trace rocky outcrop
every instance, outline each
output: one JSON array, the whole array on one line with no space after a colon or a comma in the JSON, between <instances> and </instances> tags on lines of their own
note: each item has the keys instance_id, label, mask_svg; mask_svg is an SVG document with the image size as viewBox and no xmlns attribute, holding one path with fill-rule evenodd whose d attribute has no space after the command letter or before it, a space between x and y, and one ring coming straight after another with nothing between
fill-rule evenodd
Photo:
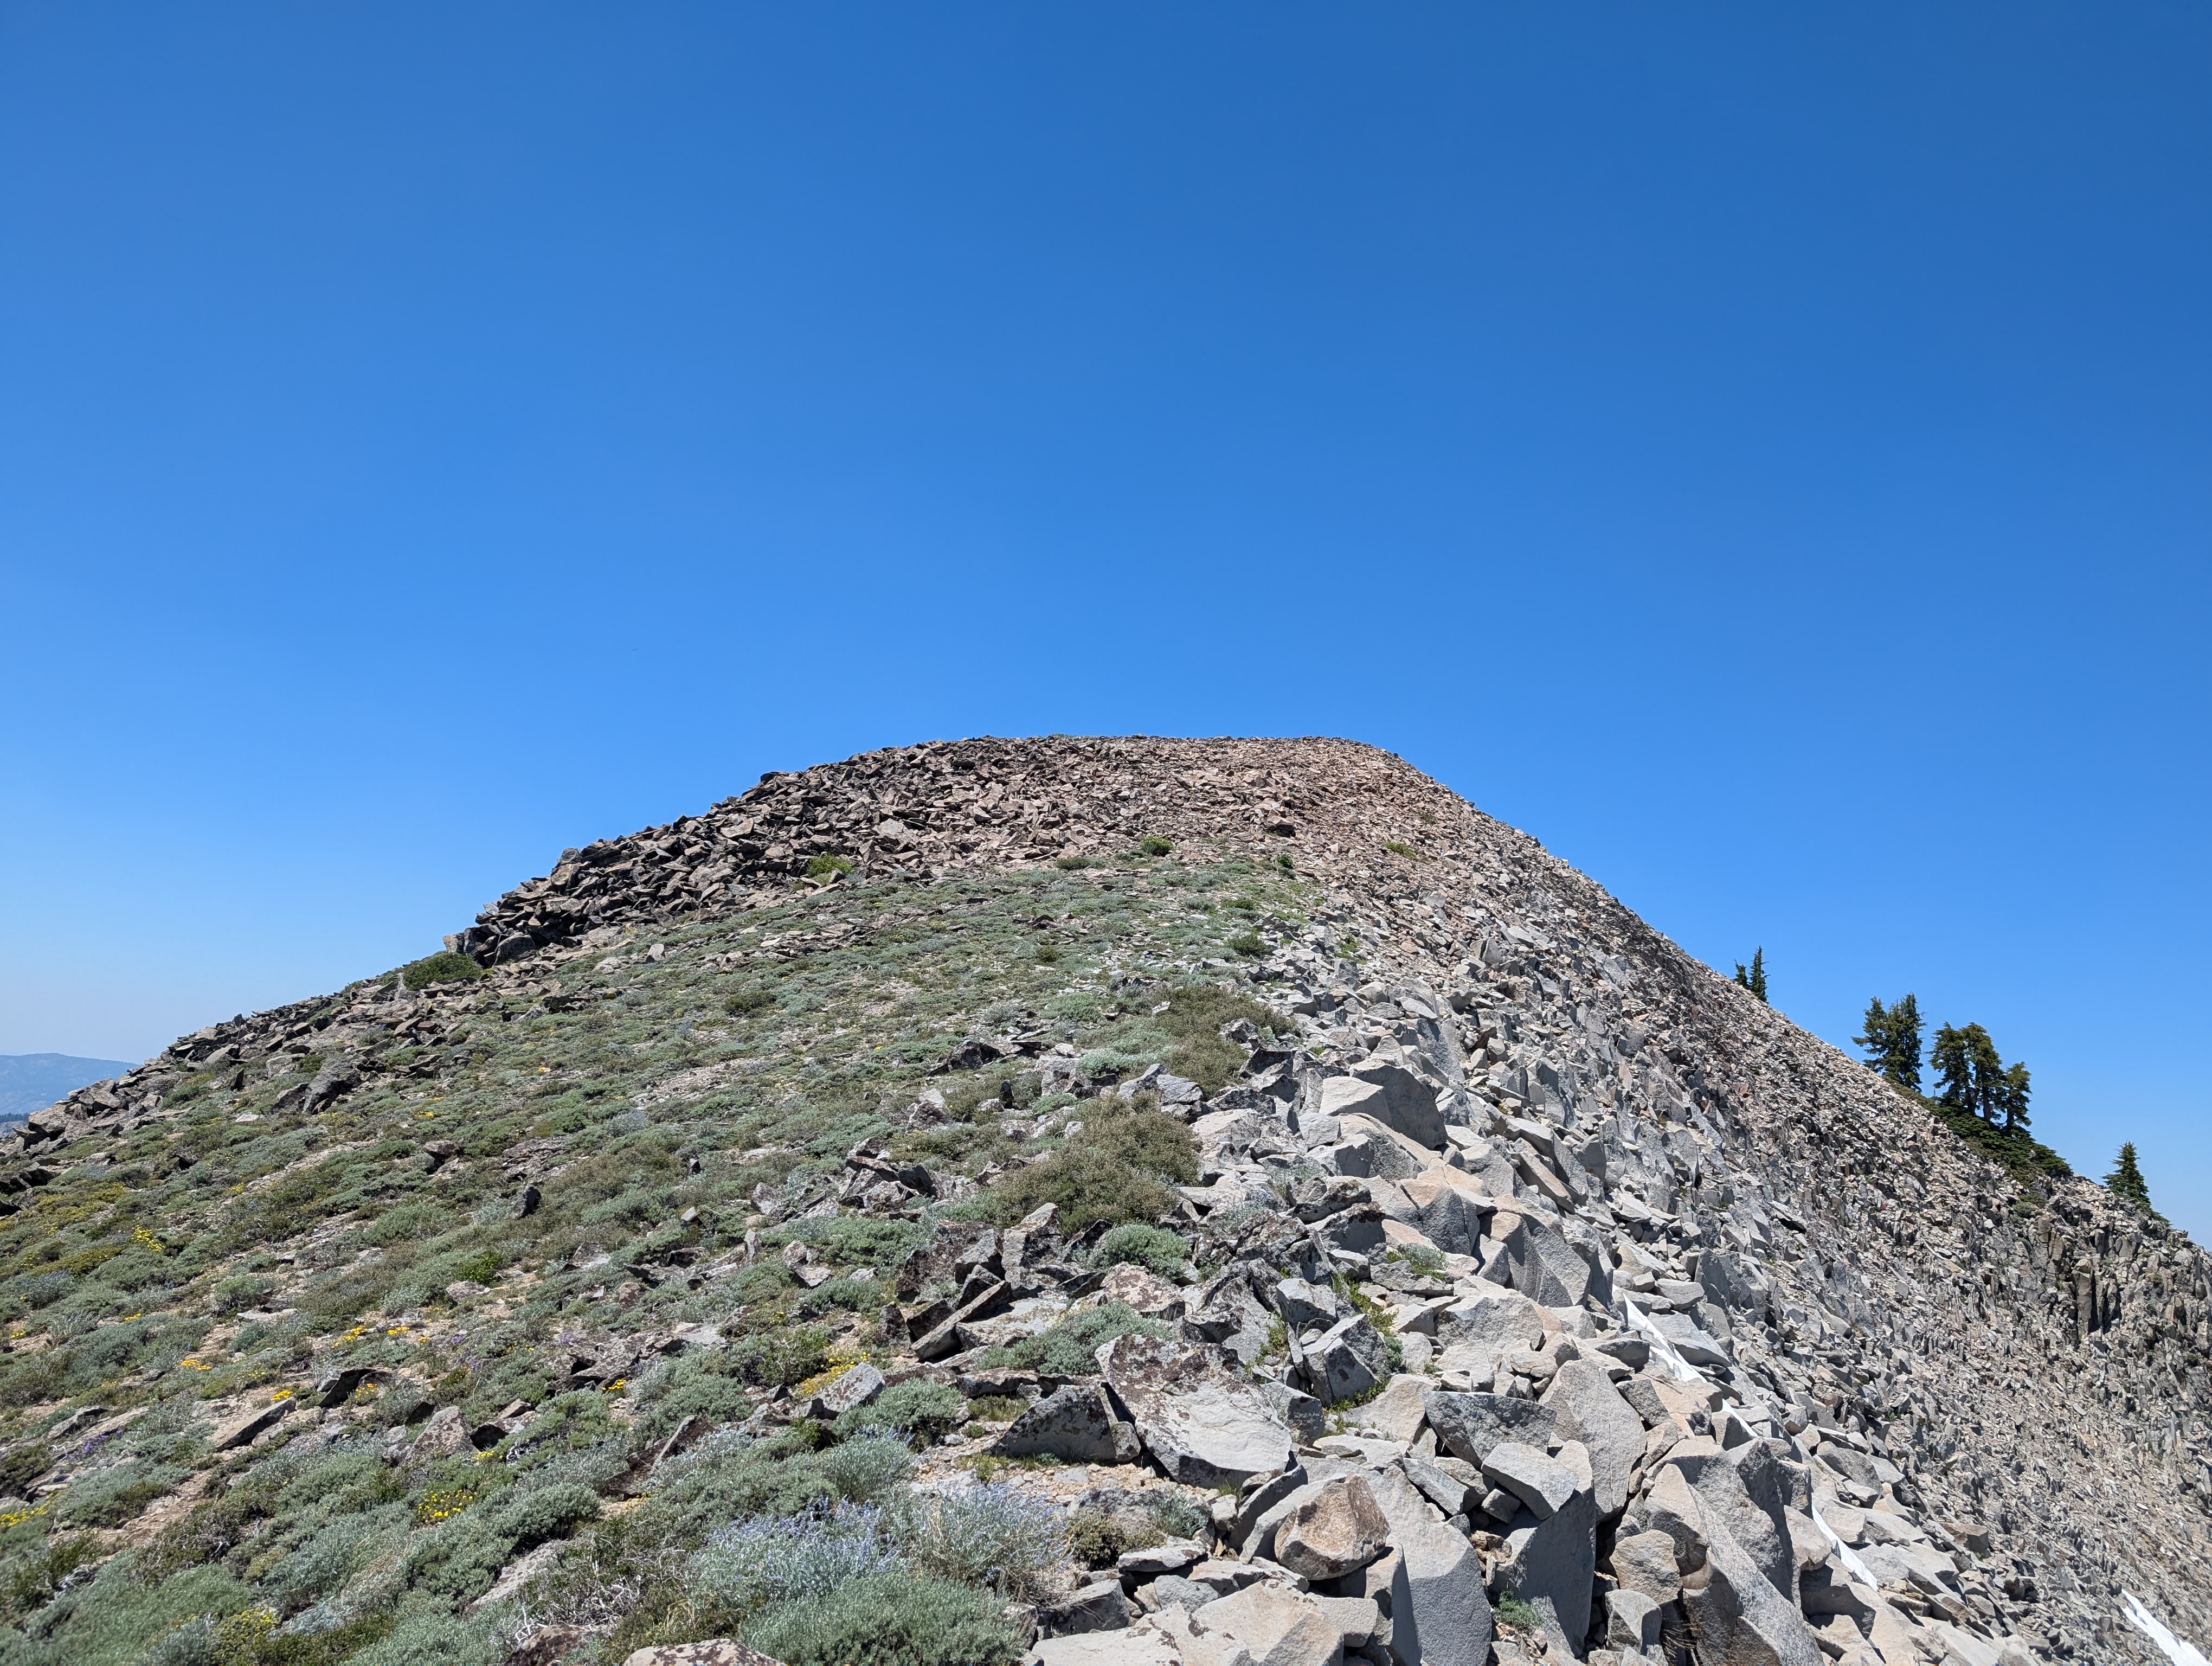
<instances>
[{"instance_id":1,"label":"rocky outcrop","mask_svg":"<svg viewBox=\"0 0 2212 1666\"><path fill-rule=\"evenodd\" d=\"M1585 878L1385 754L1340 741L970 741L882 752L766 781L702 815L571 852L453 938L515 1012L566 1013L558 968L588 953L658 964L653 932L817 889L1074 863L1155 839L1300 875L1304 912L1257 918L1238 955L1181 966L1292 1016L1296 1035L1222 1030L1243 1069L1212 1091L1156 1067L1139 1077L990 1026L934 1039L915 1093L798 1199L758 1191L754 1235L799 1207L921 1222L935 1235L887 1285L871 1374L757 1395L751 1420L834 1419L921 1376L1012 1408L973 1454L1100 1466L1188 1496L1192 1551L1113 1566L1039 1609L1038 1660L1224 1666L1550 1660L1902 1663L2154 1658L2129 1602L2198 1647L2212 1640L2212 1282L2201 1250L2079 1178L2020 1183L1974 1154L1922 1107L1676 949ZM1105 1273L1042 1211L1002 1232L945 1214L1030 1155L975 1178L893 1146L892 1136L945 1122L946 1076L998 1064L1068 1106L1142 1091L1192 1128L1203 1166L1164 1219L1190 1242L1189 1268ZM198 1031L126 1076L76 1092L0 1144L0 1213L239 1072L283 1081L285 1114L325 1114L464 1043L472 989L387 981ZM1108 1298L1166 1335L1123 1335L1058 1376L990 1366L990 1348ZM547 1348L550 1385L607 1389L659 1354L724 1345L703 1327ZM394 1464L465 1456L478 1432L431 1416L393 1444ZM708 1092L744 1061L708 1061L638 1097L641 1110ZM860 927L828 908L773 949L791 958L832 948ZM549 1160L534 1138L501 1154L519 1216ZM784 1267L810 1290L837 1270L795 1242ZM398 1152L437 1170L467 1156L418 1140Z\"/></svg>"}]
</instances>

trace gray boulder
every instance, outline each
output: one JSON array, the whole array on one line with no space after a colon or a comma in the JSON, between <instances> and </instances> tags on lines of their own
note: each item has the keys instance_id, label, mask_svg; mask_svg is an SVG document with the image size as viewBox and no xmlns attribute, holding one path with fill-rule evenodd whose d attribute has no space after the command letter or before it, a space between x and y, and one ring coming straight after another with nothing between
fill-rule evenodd
<instances>
[{"instance_id":1,"label":"gray boulder","mask_svg":"<svg viewBox=\"0 0 2212 1666\"><path fill-rule=\"evenodd\" d=\"M1605 1593L1606 1616L1605 1646L1619 1651L1655 1649L1661 1642L1661 1607L1645 1594L1618 1588Z\"/></svg>"},{"instance_id":2,"label":"gray boulder","mask_svg":"<svg viewBox=\"0 0 2212 1666\"><path fill-rule=\"evenodd\" d=\"M1665 1532L1648 1532L1623 1534L1615 1540L1609 1568L1620 1589L1641 1593L1660 1607L1678 1599L1681 1590L1681 1580L1672 1538Z\"/></svg>"},{"instance_id":3,"label":"gray boulder","mask_svg":"<svg viewBox=\"0 0 2212 1666\"><path fill-rule=\"evenodd\" d=\"M1290 1431L1256 1388L1230 1377L1209 1363L1201 1349L1168 1340L1124 1335L1101 1347L1098 1357L1107 1381L1136 1422L1144 1446L1170 1478L1183 1484L1210 1488L1240 1486L1247 1479L1287 1468L1292 1449Z\"/></svg>"},{"instance_id":4,"label":"gray boulder","mask_svg":"<svg viewBox=\"0 0 2212 1666\"><path fill-rule=\"evenodd\" d=\"M1536 1303L1518 1293L1486 1292L1456 1302L1436 1313L1436 1343L1441 1351L1440 1365L1443 1370L1465 1371L1476 1383L1487 1384L1492 1378L1498 1359L1516 1347L1538 1347L1546 1335L1542 1311Z\"/></svg>"},{"instance_id":5,"label":"gray boulder","mask_svg":"<svg viewBox=\"0 0 2212 1666\"><path fill-rule=\"evenodd\" d=\"M1089 1584L1039 1609L1037 1618L1041 1633L1048 1637L1116 1630L1128 1626L1132 1616L1128 1603L1118 1578L1108 1578Z\"/></svg>"},{"instance_id":6,"label":"gray boulder","mask_svg":"<svg viewBox=\"0 0 2212 1666\"><path fill-rule=\"evenodd\" d=\"M1709 1535L1717 1529L1724 1532L1748 1557L1778 1594L1794 1608L1797 1601L1796 1547L1787 1517L1790 1481L1767 1442L1753 1441L1723 1451L1707 1438L1679 1442L1665 1458L1665 1467L1679 1471L1700 1500Z\"/></svg>"},{"instance_id":7,"label":"gray boulder","mask_svg":"<svg viewBox=\"0 0 2212 1666\"><path fill-rule=\"evenodd\" d=\"M1480 1562L1469 1539L1442 1524L1423 1520L1400 1523L1394 1538L1398 1560L1389 1590L1390 1651L1401 1666L1486 1666L1492 1640L1492 1614L1485 1590Z\"/></svg>"},{"instance_id":8,"label":"gray boulder","mask_svg":"<svg viewBox=\"0 0 2212 1666\"><path fill-rule=\"evenodd\" d=\"M1542 1449L1558 1437L1558 1413L1539 1402L1487 1393L1455 1393L1438 1390L1428 1394L1425 1402L1426 1418L1443 1447L1455 1456L1480 1466L1492 1448L1504 1441L1517 1441Z\"/></svg>"},{"instance_id":9,"label":"gray boulder","mask_svg":"<svg viewBox=\"0 0 2212 1666\"><path fill-rule=\"evenodd\" d=\"M1347 1076L1327 1079L1322 1085L1320 1114L1326 1118L1363 1115L1431 1150L1441 1150L1446 1142L1444 1121L1437 1108L1436 1090L1413 1073L1394 1048L1381 1049Z\"/></svg>"},{"instance_id":10,"label":"gray boulder","mask_svg":"<svg viewBox=\"0 0 2212 1666\"><path fill-rule=\"evenodd\" d=\"M1557 1228L1531 1214L1508 1213L1502 1205L1491 1224L1490 1235L1503 1243L1506 1279L1514 1289L1546 1307L1571 1307L1578 1305L1591 1287L1591 1268Z\"/></svg>"},{"instance_id":11,"label":"gray boulder","mask_svg":"<svg viewBox=\"0 0 2212 1666\"><path fill-rule=\"evenodd\" d=\"M1601 1519L1615 1516L1626 1506L1629 1477L1643 1457L1646 1434L1642 1420L1613 1388L1604 1369L1594 1361L1580 1358L1561 1363L1541 1402L1556 1414L1560 1435L1580 1442L1589 1451L1595 1494Z\"/></svg>"},{"instance_id":12,"label":"gray boulder","mask_svg":"<svg viewBox=\"0 0 2212 1666\"><path fill-rule=\"evenodd\" d=\"M1483 1461L1480 1468L1485 1480L1515 1494L1540 1521L1547 1520L1566 1505L1579 1487L1589 1486L1588 1459L1578 1465L1547 1456L1542 1449L1510 1440L1495 1445Z\"/></svg>"},{"instance_id":13,"label":"gray boulder","mask_svg":"<svg viewBox=\"0 0 2212 1666\"><path fill-rule=\"evenodd\" d=\"M1506 1554L1496 1571L1499 1585L1535 1607L1548 1609L1565 1638L1579 1641L1589 1632L1595 1559L1595 1531L1598 1517L1589 1479L1588 1453L1577 1442L1563 1445L1559 1458L1577 1471L1578 1487L1551 1517L1538 1522L1523 1516L1506 1535Z\"/></svg>"},{"instance_id":14,"label":"gray boulder","mask_svg":"<svg viewBox=\"0 0 2212 1666\"><path fill-rule=\"evenodd\" d=\"M1390 1527L1363 1477L1354 1474L1330 1480L1293 1505L1288 1515L1277 1525L1273 1559L1292 1572L1317 1582L1339 1578L1375 1560L1385 1549Z\"/></svg>"},{"instance_id":15,"label":"gray boulder","mask_svg":"<svg viewBox=\"0 0 2212 1666\"><path fill-rule=\"evenodd\" d=\"M1365 1395L1384 1383L1389 1375L1389 1357L1382 1339L1364 1316L1352 1312L1337 1322L1326 1334L1304 1349L1309 1384L1322 1400L1330 1403Z\"/></svg>"},{"instance_id":16,"label":"gray boulder","mask_svg":"<svg viewBox=\"0 0 2212 1666\"><path fill-rule=\"evenodd\" d=\"M1119 1463L1131 1462L1139 1455L1141 1442L1134 1427L1115 1418L1103 1395L1096 1385L1069 1383L1027 1408L994 1443L993 1451L1005 1456L1051 1456L1072 1462Z\"/></svg>"},{"instance_id":17,"label":"gray boulder","mask_svg":"<svg viewBox=\"0 0 2212 1666\"><path fill-rule=\"evenodd\" d=\"M1337 1622L1317 1601L1280 1584L1260 1583L1200 1607L1191 1614L1195 1626L1233 1638L1249 1655L1253 1666L1340 1666L1343 1655L1343 1636Z\"/></svg>"}]
</instances>

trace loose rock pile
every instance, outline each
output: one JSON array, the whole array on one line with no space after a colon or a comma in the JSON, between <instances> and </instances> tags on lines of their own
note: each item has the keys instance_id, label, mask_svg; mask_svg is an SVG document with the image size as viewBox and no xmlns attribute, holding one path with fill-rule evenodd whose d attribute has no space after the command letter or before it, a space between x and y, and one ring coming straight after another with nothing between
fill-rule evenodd
<instances>
[{"instance_id":1,"label":"loose rock pile","mask_svg":"<svg viewBox=\"0 0 2212 1666\"><path fill-rule=\"evenodd\" d=\"M1143 836L1285 861L1329 888L1325 910L1268 927L1254 993L1297 1019L1294 1044L1231 1025L1247 1067L1217 1093L1155 1071L1136 1084L1087 1079L1067 1058L1024 1062L1062 1091L1145 1093L1189 1124L1204 1164L1169 1221L1196 1246L1180 1277L1091 1266L1049 1205L1006 1231L949 1228L900 1274L888 1355L755 1418L832 1420L919 1376L1024 1407L994 1432L947 1439L952 1456L1060 1461L1010 1475L1064 1492L1073 1466L1091 1466L1089 1503L1168 1486L1205 1502L1197 1532L1136 1549L1035 1616L1039 1666L1290 1666L1483 1662L1994 1663L2160 1657L2123 1608L2124 1589L2185 1639L2212 1640L2210 1280L2203 1251L2079 1179L2024 1190L1869 1073L1680 952L1592 883L1388 755L1344 742L1135 739L935 744L776 777L702 816L572 852L449 941L487 965L521 961L598 930L737 908L796 878L1022 866L1121 848ZM11 1186L32 1187L40 1149L154 1113L163 1079L305 1021L303 1007L202 1031L149 1067L33 1117ZM1115 1336L1074 1375L988 1366L989 1352L1112 1301L1164 1333ZM907 1213L939 1183L863 1144L831 1206L852 1213ZM302 1085L308 1097L348 1091L342 1063Z\"/></svg>"}]
</instances>

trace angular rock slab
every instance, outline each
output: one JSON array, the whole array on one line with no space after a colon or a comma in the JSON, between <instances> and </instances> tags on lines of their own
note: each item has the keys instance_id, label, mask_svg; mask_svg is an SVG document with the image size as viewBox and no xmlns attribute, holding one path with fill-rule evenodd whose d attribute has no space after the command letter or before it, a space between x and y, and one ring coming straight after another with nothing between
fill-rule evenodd
<instances>
[{"instance_id":1,"label":"angular rock slab","mask_svg":"<svg viewBox=\"0 0 2212 1666\"><path fill-rule=\"evenodd\" d=\"M1629 1477L1644 1456L1646 1435L1643 1420L1614 1389L1604 1368L1591 1359L1579 1359L1560 1364L1551 1385L1542 1396L1542 1403L1555 1413L1560 1434L1581 1443L1589 1452L1595 1495L1601 1519L1618 1515L1626 1505Z\"/></svg>"},{"instance_id":2,"label":"angular rock slab","mask_svg":"<svg viewBox=\"0 0 2212 1666\"><path fill-rule=\"evenodd\" d=\"M1579 1471L1577 1488L1553 1516L1532 1526L1516 1527L1507 1536L1507 1556L1496 1571L1500 1584L1534 1606L1547 1607L1567 1639L1582 1639L1589 1630L1595 1566L1595 1530L1598 1518L1589 1475L1587 1451L1576 1442L1563 1445L1559 1457Z\"/></svg>"},{"instance_id":3,"label":"angular rock slab","mask_svg":"<svg viewBox=\"0 0 2212 1666\"><path fill-rule=\"evenodd\" d=\"M1140 1442L1134 1427L1115 1419L1103 1393L1095 1385L1069 1383L1027 1408L994 1444L993 1451L1006 1456L1051 1456L1072 1462L1115 1463L1133 1462L1139 1454Z\"/></svg>"},{"instance_id":4,"label":"angular rock slab","mask_svg":"<svg viewBox=\"0 0 2212 1666\"><path fill-rule=\"evenodd\" d=\"M1307 1379L1319 1398L1328 1403L1364 1396L1382 1383L1389 1376L1389 1357L1383 1340L1363 1314L1348 1314L1304 1350Z\"/></svg>"},{"instance_id":5,"label":"angular rock slab","mask_svg":"<svg viewBox=\"0 0 2212 1666\"><path fill-rule=\"evenodd\" d=\"M1118 1578L1109 1578L1093 1582L1041 1608L1037 1617L1041 1632L1048 1637L1115 1631L1127 1627L1132 1618L1129 1604Z\"/></svg>"},{"instance_id":6,"label":"angular rock slab","mask_svg":"<svg viewBox=\"0 0 2212 1666\"><path fill-rule=\"evenodd\" d=\"M1390 1650L1401 1666L1486 1666L1492 1640L1492 1612L1486 1593L1480 1562L1470 1541L1443 1524L1425 1521L1403 1523L1393 1537L1398 1558L1390 1588Z\"/></svg>"},{"instance_id":7,"label":"angular rock slab","mask_svg":"<svg viewBox=\"0 0 2212 1666\"><path fill-rule=\"evenodd\" d=\"M1180 1651L1169 1638L1150 1628L1129 1628L1119 1630L1083 1633L1039 1640L1024 1658L1024 1666L1182 1666Z\"/></svg>"},{"instance_id":8,"label":"angular rock slab","mask_svg":"<svg viewBox=\"0 0 2212 1666\"><path fill-rule=\"evenodd\" d=\"M1171 1480L1207 1488L1239 1485L1250 1477L1286 1468L1292 1445L1289 1427L1275 1415L1261 1392L1212 1366L1201 1349L1168 1340L1123 1335L1102 1347L1098 1354L1103 1376L1133 1419L1145 1447Z\"/></svg>"},{"instance_id":9,"label":"angular rock slab","mask_svg":"<svg viewBox=\"0 0 2212 1666\"><path fill-rule=\"evenodd\" d=\"M1339 1626L1318 1602L1278 1583L1261 1583L1197 1608L1191 1616L1195 1626L1234 1638L1249 1653L1254 1666L1341 1666L1344 1638Z\"/></svg>"},{"instance_id":10,"label":"angular rock slab","mask_svg":"<svg viewBox=\"0 0 2212 1666\"><path fill-rule=\"evenodd\" d=\"M1437 1344L1444 1350L1448 1368L1465 1371L1480 1383L1492 1379L1498 1358L1517 1347L1538 1347L1545 1337L1544 1315L1537 1304L1520 1293L1485 1292L1458 1301L1437 1312L1435 1322Z\"/></svg>"},{"instance_id":11,"label":"angular rock slab","mask_svg":"<svg viewBox=\"0 0 2212 1666\"><path fill-rule=\"evenodd\" d=\"M1479 1467L1492 1449L1503 1442L1516 1441L1542 1449L1558 1436L1558 1413L1538 1402L1487 1393L1455 1393L1440 1390L1429 1393L1425 1402L1426 1417L1441 1445L1452 1455Z\"/></svg>"},{"instance_id":12,"label":"angular rock slab","mask_svg":"<svg viewBox=\"0 0 2212 1666\"><path fill-rule=\"evenodd\" d=\"M1579 1487L1590 1485L1586 1459L1582 1466L1550 1456L1541 1449L1522 1443L1507 1441L1495 1445L1480 1465L1484 1480L1514 1494L1540 1521L1548 1520L1567 1505Z\"/></svg>"},{"instance_id":13,"label":"angular rock slab","mask_svg":"<svg viewBox=\"0 0 2212 1666\"><path fill-rule=\"evenodd\" d=\"M1293 1572L1313 1581L1335 1580L1373 1561L1384 1553L1390 1527L1363 1477L1354 1474L1324 1482L1311 1497L1298 1500L1276 1529L1274 1560Z\"/></svg>"},{"instance_id":14,"label":"angular rock slab","mask_svg":"<svg viewBox=\"0 0 2212 1666\"><path fill-rule=\"evenodd\" d=\"M1444 1121L1437 1109L1435 1091L1401 1064L1370 1062L1349 1076L1328 1078L1323 1082L1319 1113L1323 1118L1364 1116L1431 1151L1442 1151L1446 1142Z\"/></svg>"},{"instance_id":15,"label":"angular rock slab","mask_svg":"<svg viewBox=\"0 0 2212 1666\"><path fill-rule=\"evenodd\" d=\"M1491 1222L1491 1236L1504 1244L1505 1277L1514 1289L1547 1308L1577 1306L1591 1287L1591 1269L1557 1228L1532 1215L1508 1213L1502 1205Z\"/></svg>"}]
</instances>

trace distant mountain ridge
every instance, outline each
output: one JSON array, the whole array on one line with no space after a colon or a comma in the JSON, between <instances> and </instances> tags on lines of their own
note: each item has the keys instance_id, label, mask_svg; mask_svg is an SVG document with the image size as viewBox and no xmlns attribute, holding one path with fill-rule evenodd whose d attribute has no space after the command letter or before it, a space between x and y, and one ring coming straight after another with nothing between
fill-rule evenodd
<instances>
[{"instance_id":1,"label":"distant mountain ridge","mask_svg":"<svg viewBox=\"0 0 2212 1666\"><path fill-rule=\"evenodd\" d=\"M51 1053L0 1056L0 1122L17 1121L60 1099L76 1089L121 1074L133 1067L134 1061L94 1059Z\"/></svg>"}]
</instances>

